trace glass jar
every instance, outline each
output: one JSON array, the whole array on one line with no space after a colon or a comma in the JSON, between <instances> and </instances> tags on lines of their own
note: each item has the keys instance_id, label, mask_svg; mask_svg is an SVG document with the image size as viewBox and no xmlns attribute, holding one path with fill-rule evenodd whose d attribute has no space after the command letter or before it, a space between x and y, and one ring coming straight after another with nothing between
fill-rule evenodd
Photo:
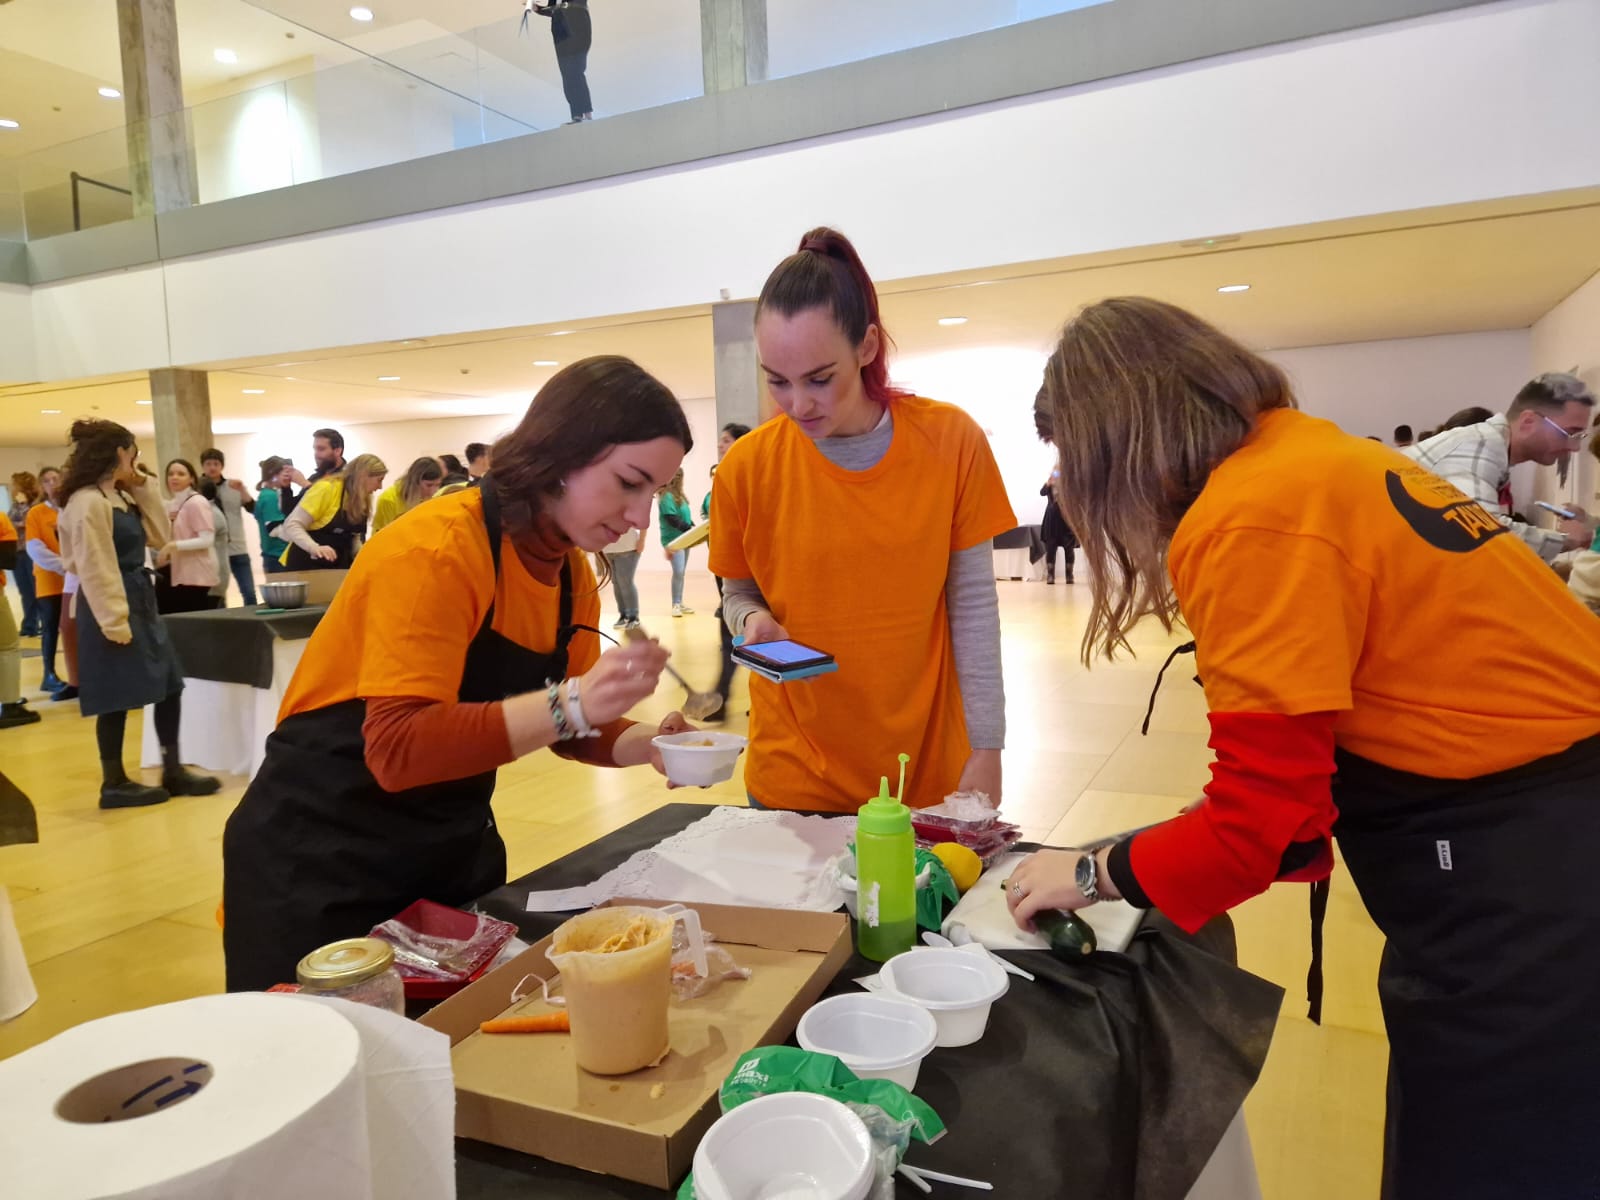
<instances>
[{"instance_id":1,"label":"glass jar","mask_svg":"<svg viewBox=\"0 0 1600 1200\"><path fill-rule=\"evenodd\" d=\"M394 952L391 944L376 938L367 937L342 940L322 947L305 956L297 966L297 981L305 993L345 1000L405 1015L405 1002L403 980L394 964Z\"/></svg>"}]
</instances>

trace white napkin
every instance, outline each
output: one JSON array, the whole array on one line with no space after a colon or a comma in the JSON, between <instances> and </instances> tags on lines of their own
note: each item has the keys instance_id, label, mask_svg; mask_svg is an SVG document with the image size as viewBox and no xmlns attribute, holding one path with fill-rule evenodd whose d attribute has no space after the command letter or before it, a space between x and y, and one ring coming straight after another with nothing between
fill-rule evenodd
<instances>
[{"instance_id":1,"label":"white napkin","mask_svg":"<svg viewBox=\"0 0 1600 1200\"><path fill-rule=\"evenodd\" d=\"M1048 942L1043 936L1018 929L1010 914L1001 883L1028 855L1018 853L1005 855L995 863L963 897L942 923L942 931L948 938L952 925L963 924L974 940L991 949L1048 949ZM1138 927L1143 911L1123 901L1101 901L1077 912L1094 930L1099 950L1120 951L1126 949Z\"/></svg>"},{"instance_id":2,"label":"white napkin","mask_svg":"<svg viewBox=\"0 0 1600 1200\"><path fill-rule=\"evenodd\" d=\"M530 893L525 907L531 912L556 912L586 909L613 898L624 897L829 912L838 909L845 899L829 863L855 835L854 818L824 818L785 812L725 806L712 809L707 816L650 849L639 852L592 883L582 887Z\"/></svg>"}]
</instances>

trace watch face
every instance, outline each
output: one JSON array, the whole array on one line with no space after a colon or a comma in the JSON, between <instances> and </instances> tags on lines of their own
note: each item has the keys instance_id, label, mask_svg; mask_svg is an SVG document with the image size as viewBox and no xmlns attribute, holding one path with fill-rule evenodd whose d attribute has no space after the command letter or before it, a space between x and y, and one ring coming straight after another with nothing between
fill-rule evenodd
<instances>
[{"instance_id":1,"label":"watch face","mask_svg":"<svg viewBox=\"0 0 1600 1200\"><path fill-rule=\"evenodd\" d=\"M1075 883L1081 893L1088 897L1093 897L1096 878L1096 866L1092 856L1084 854L1079 859L1075 869Z\"/></svg>"}]
</instances>

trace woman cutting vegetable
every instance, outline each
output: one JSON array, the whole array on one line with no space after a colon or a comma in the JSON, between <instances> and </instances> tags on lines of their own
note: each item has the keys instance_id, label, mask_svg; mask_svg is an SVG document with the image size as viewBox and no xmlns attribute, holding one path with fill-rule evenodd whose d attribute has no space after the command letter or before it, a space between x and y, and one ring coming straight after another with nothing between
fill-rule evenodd
<instances>
[{"instance_id":1,"label":"woman cutting vegetable","mask_svg":"<svg viewBox=\"0 0 1600 1200\"><path fill-rule=\"evenodd\" d=\"M227 985L230 990L260 989L293 978L297 959L319 945L366 932L421 897L459 906L506 882L506 855L491 810L496 768L541 748L595 765L660 764L650 738L690 727L674 712L658 728L629 722L622 715L653 691L668 655L650 640L599 653L597 584L584 556L648 521L652 494L673 476L692 441L679 403L663 385L627 359L603 356L575 363L549 380L518 427L494 447L494 469L476 486L422 505L363 551L312 639L287 692L261 768L229 822L224 837Z\"/></svg>"},{"instance_id":2,"label":"woman cutting vegetable","mask_svg":"<svg viewBox=\"0 0 1600 1200\"><path fill-rule=\"evenodd\" d=\"M1592 1136L1599 1119L1600 1042L1592 1028L1600 1002L1600 891L1592 883L1600 842L1600 626L1530 549L1454 488L1398 454L1298 412L1283 372L1189 313L1149 299L1114 299L1090 307L1067 325L1046 371L1044 404L1062 464L1061 504L1088 557L1094 593L1083 658L1114 653L1143 616L1189 625L1208 702L1215 762L1203 802L1094 856L1041 850L1012 874L1008 902L1024 928L1042 908L1077 909L1103 896L1155 907L1189 931L1283 878L1327 877L1333 833L1370 914L1388 938L1378 983L1391 1050L1384 1187L1385 1199L1600 1196ZM1449 652L1418 657L1445 630Z\"/></svg>"},{"instance_id":3,"label":"woman cutting vegetable","mask_svg":"<svg viewBox=\"0 0 1600 1200\"><path fill-rule=\"evenodd\" d=\"M290 571L323 568L348 570L365 539L373 508L373 494L382 488L387 467L376 455L362 454L349 461L343 469L312 484L279 529L279 537L289 544L282 561Z\"/></svg>"},{"instance_id":4,"label":"woman cutting vegetable","mask_svg":"<svg viewBox=\"0 0 1600 1200\"><path fill-rule=\"evenodd\" d=\"M937 803L959 786L1000 798L1004 703L991 538L1016 525L993 455L978 424L958 408L901 392L888 384L887 349L875 288L850 243L838 232L820 227L771 273L758 300L754 335L770 394L783 415L736 441L718 467L712 494L710 570L724 579L724 614L730 630L750 644L792 638L836 657L838 671L798 685L751 680L751 745L745 780L752 799L765 807L854 811L877 791L879 777L898 751L913 757L906 802L918 808Z\"/></svg>"}]
</instances>

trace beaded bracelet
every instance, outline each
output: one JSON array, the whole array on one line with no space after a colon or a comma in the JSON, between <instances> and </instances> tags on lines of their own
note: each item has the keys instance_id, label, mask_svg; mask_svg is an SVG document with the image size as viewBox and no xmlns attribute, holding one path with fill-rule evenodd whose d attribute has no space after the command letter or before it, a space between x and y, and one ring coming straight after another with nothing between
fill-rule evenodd
<instances>
[{"instance_id":1,"label":"beaded bracelet","mask_svg":"<svg viewBox=\"0 0 1600 1200\"><path fill-rule=\"evenodd\" d=\"M569 725L568 716L562 705L560 681L549 685L548 700L551 719L555 729L558 741L566 741L574 739L578 734Z\"/></svg>"}]
</instances>

